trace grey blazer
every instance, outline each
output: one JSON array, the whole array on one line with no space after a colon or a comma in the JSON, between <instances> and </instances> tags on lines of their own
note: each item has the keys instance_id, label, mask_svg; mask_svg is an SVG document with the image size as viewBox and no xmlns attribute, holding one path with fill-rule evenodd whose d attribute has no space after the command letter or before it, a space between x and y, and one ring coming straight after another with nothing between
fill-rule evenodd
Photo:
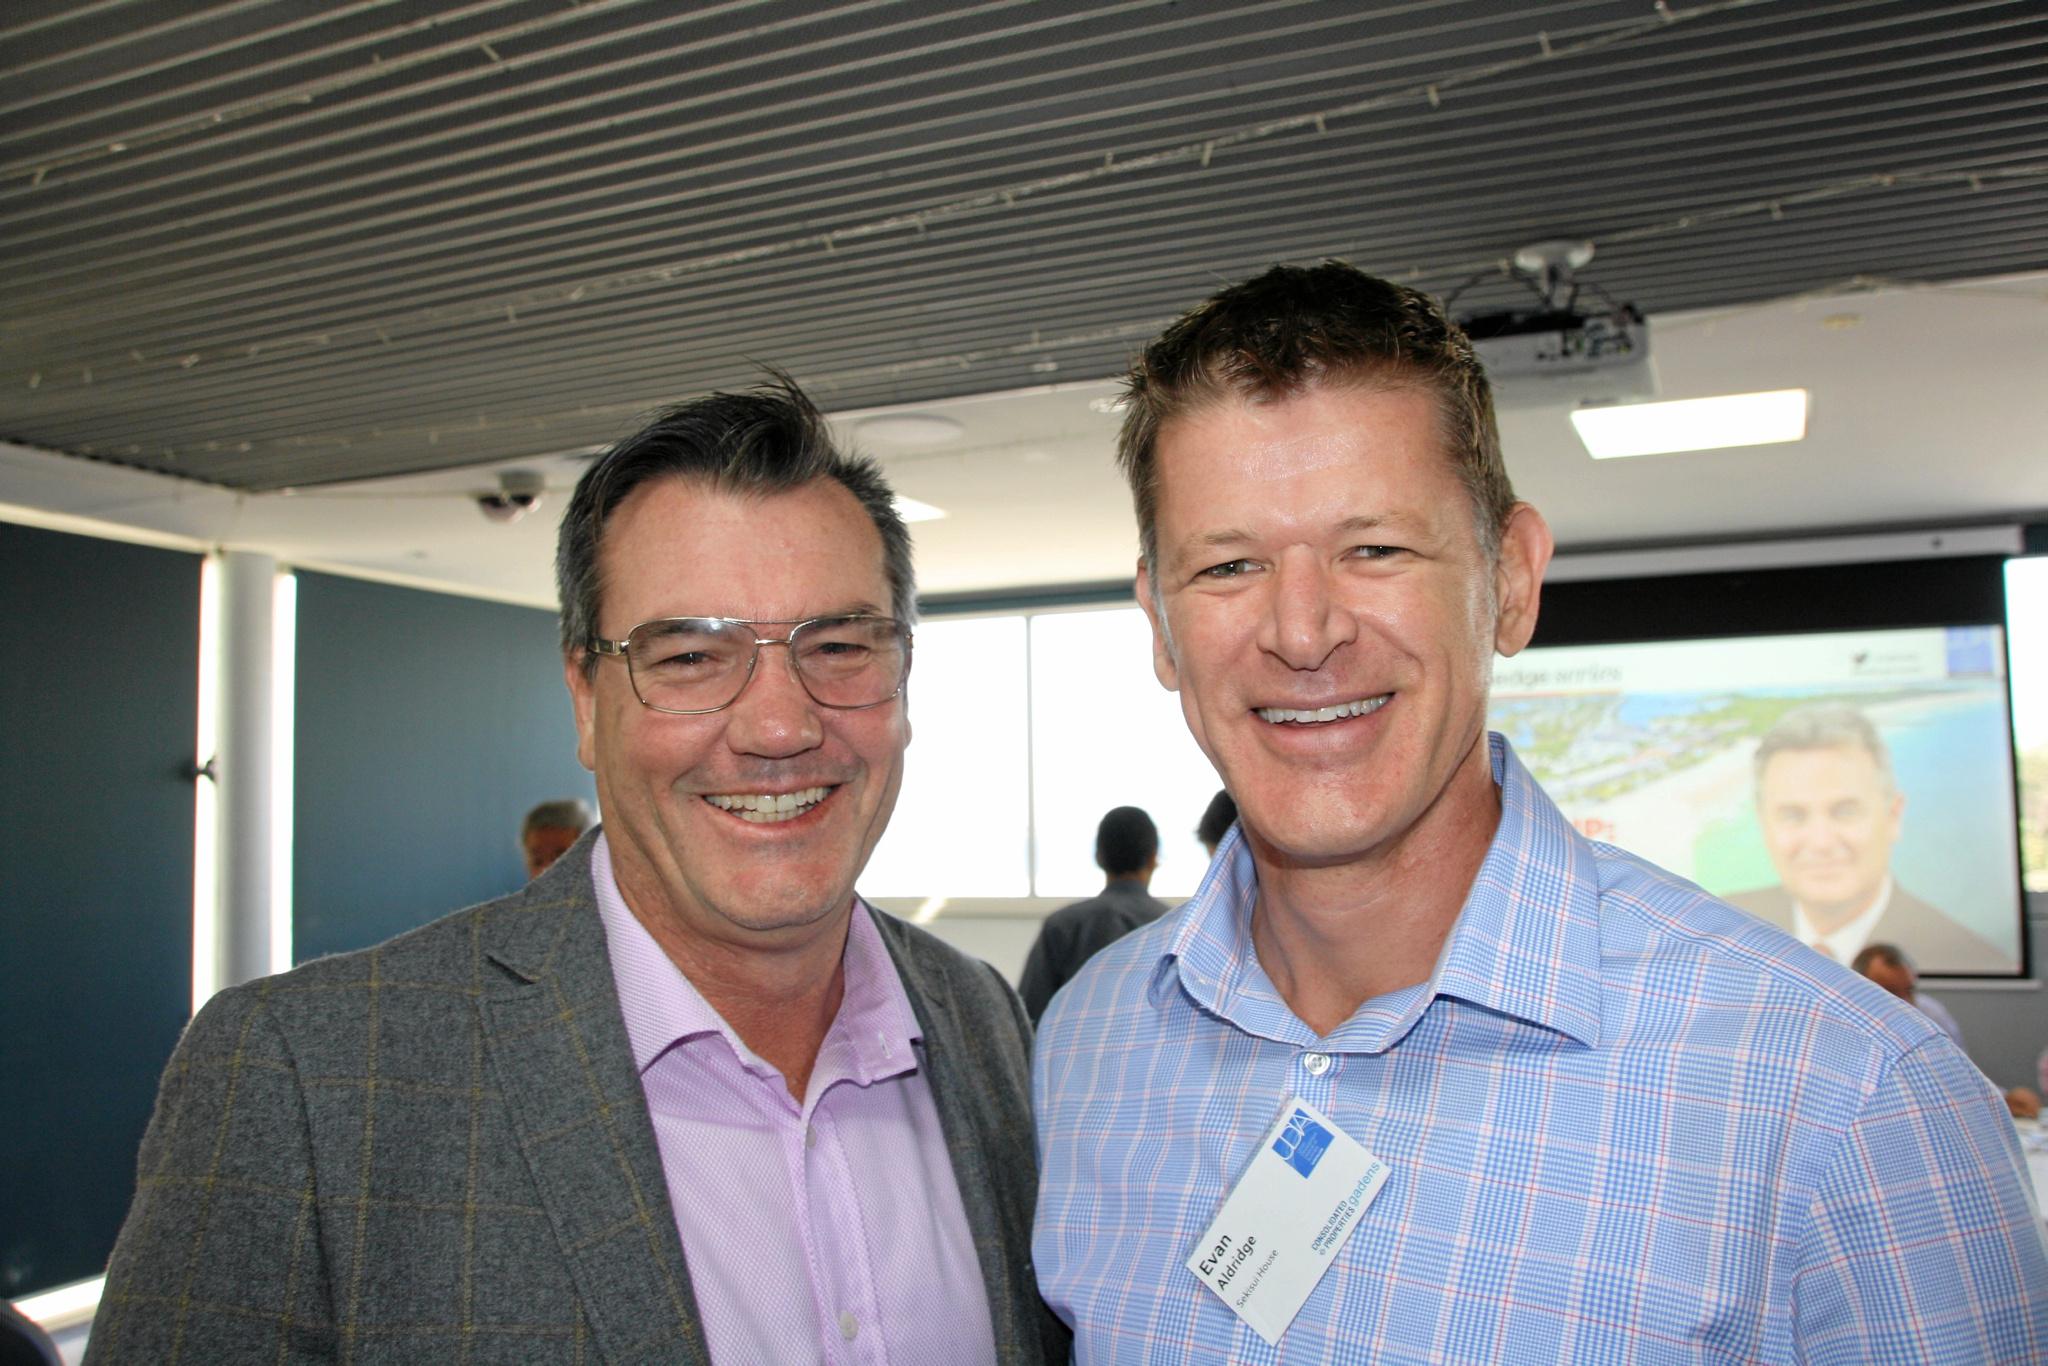
<instances>
[{"instance_id":1,"label":"grey blazer","mask_svg":"<svg viewBox=\"0 0 2048 1366\"><path fill-rule=\"evenodd\" d=\"M193 1020L170 1061L140 1155L137 1194L115 1247L86 1359L92 1363L379 1361L709 1363L652 1127L620 1012L589 874L589 838L523 891L455 914L367 951L328 958L218 994ZM1064 1362L1068 1334L1040 1301L1028 1254L1036 1175L1028 1088L1028 1027L1018 1002L998 974L925 933L878 912L875 917L925 1033L921 1052L983 1272L1000 1363Z\"/></svg>"}]
</instances>

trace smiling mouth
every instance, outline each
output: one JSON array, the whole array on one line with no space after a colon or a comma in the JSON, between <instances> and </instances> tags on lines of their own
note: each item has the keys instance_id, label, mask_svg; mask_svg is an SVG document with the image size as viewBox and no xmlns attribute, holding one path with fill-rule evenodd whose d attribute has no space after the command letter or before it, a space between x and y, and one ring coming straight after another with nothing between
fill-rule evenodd
<instances>
[{"instance_id":1,"label":"smiling mouth","mask_svg":"<svg viewBox=\"0 0 2048 1366\"><path fill-rule=\"evenodd\" d=\"M1393 694L1389 693L1311 710L1301 710L1277 707L1257 708L1255 713L1267 723L1304 725L1321 724L1367 714L1377 710L1391 700Z\"/></svg>"},{"instance_id":2,"label":"smiling mouth","mask_svg":"<svg viewBox=\"0 0 2048 1366\"><path fill-rule=\"evenodd\" d=\"M705 794L702 800L751 824L778 823L795 819L812 809L835 790L835 786L818 786L792 792L777 794Z\"/></svg>"}]
</instances>

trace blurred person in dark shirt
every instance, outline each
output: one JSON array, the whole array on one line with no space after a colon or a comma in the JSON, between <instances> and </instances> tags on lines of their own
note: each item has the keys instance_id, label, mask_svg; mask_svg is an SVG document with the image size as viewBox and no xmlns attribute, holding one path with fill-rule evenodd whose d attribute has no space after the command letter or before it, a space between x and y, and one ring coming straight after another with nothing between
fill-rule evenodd
<instances>
[{"instance_id":1,"label":"blurred person in dark shirt","mask_svg":"<svg viewBox=\"0 0 2048 1366\"><path fill-rule=\"evenodd\" d=\"M1058 991L1092 955L1129 932L1157 919L1169 908L1149 894L1149 883L1157 867L1159 842L1156 825L1144 810L1124 805L1107 812L1097 828L1095 860L1108 879L1101 895L1057 910L1047 918L1028 957L1018 990L1034 1025Z\"/></svg>"}]
</instances>

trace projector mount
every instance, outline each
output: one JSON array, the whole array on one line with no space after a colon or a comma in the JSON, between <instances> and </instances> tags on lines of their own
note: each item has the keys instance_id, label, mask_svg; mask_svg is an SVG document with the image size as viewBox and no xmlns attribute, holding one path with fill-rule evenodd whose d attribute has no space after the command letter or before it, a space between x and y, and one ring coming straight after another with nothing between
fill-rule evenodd
<instances>
[{"instance_id":1,"label":"projector mount","mask_svg":"<svg viewBox=\"0 0 2048 1366\"><path fill-rule=\"evenodd\" d=\"M1581 280L1578 273L1593 259L1594 245L1590 241L1546 240L1520 248L1510 261L1475 274L1445 299L1446 310L1471 286L1499 271L1524 284L1537 299L1534 308L1501 308L1459 316L1456 321L1472 341L1502 403L1603 402L1655 396L1657 383L1649 358L1649 334L1643 315L1632 305L1618 302L1596 283ZM1581 290L1594 294L1602 307L1581 309Z\"/></svg>"}]
</instances>

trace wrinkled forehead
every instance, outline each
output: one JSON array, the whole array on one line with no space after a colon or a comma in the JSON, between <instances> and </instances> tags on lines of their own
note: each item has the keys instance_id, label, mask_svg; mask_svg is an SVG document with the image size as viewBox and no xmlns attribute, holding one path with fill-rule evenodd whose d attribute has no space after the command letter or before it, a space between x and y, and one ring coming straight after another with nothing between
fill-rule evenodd
<instances>
[{"instance_id":1,"label":"wrinkled forehead","mask_svg":"<svg viewBox=\"0 0 2048 1366\"><path fill-rule=\"evenodd\" d=\"M700 475L664 475L634 488L607 516L596 548L597 606L600 619L632 617L624 626L664 615L703 615L791 621L844 612L888 613L891 604L884 548L879 530L853 493L835 479L823 476L789 488L734 488Z\"/></svg>"},{"instance_id":2,"label":"wrinkled forehead","mask_svg":"<svg viewBox=\"0 0 2048 1366\"><path fill-rule=\"evenodd\" d=\"M1281 384L1232 383L1220 380L1202 387L1160 420L1153 438L1153 488L1161 503L1172 480L1172 461L1160 459L1161 451L1178 435L1241 415L1264 416L1277 413L1319 393L1369 395L1418 394L1425 400L1434 425L1436 450L1447 472L1458 474L1450 403L1441 386L1419 371L1391 364L1370 368L1357 368L1320 374L1300 382ZM1329 459L1333 467L1356 457L1331 451ZM1248 451L1244 456L1247 468L1259 457Z\"/></svg>"},{"instance_id":3,"label":"wrinkled forehead","mask_svg":"<svg viewBox=\"0 0 2048 1366\"><path fill-rule=\"evenodd\" d=\"M1200 541L1203 550L1228 527L1241 540L1255 527L1345 529L1361 522L1400 527L1407 534L1447 533L1470 524L1471 499L1442 435L1442 414L1433 394L1419 385L1372 385L1346 389L1318 388L1250 401L1231 399L1193 410L1160 429L1155 455L1154 548L1164 564Z\"/></svg>"}]
</instances>

